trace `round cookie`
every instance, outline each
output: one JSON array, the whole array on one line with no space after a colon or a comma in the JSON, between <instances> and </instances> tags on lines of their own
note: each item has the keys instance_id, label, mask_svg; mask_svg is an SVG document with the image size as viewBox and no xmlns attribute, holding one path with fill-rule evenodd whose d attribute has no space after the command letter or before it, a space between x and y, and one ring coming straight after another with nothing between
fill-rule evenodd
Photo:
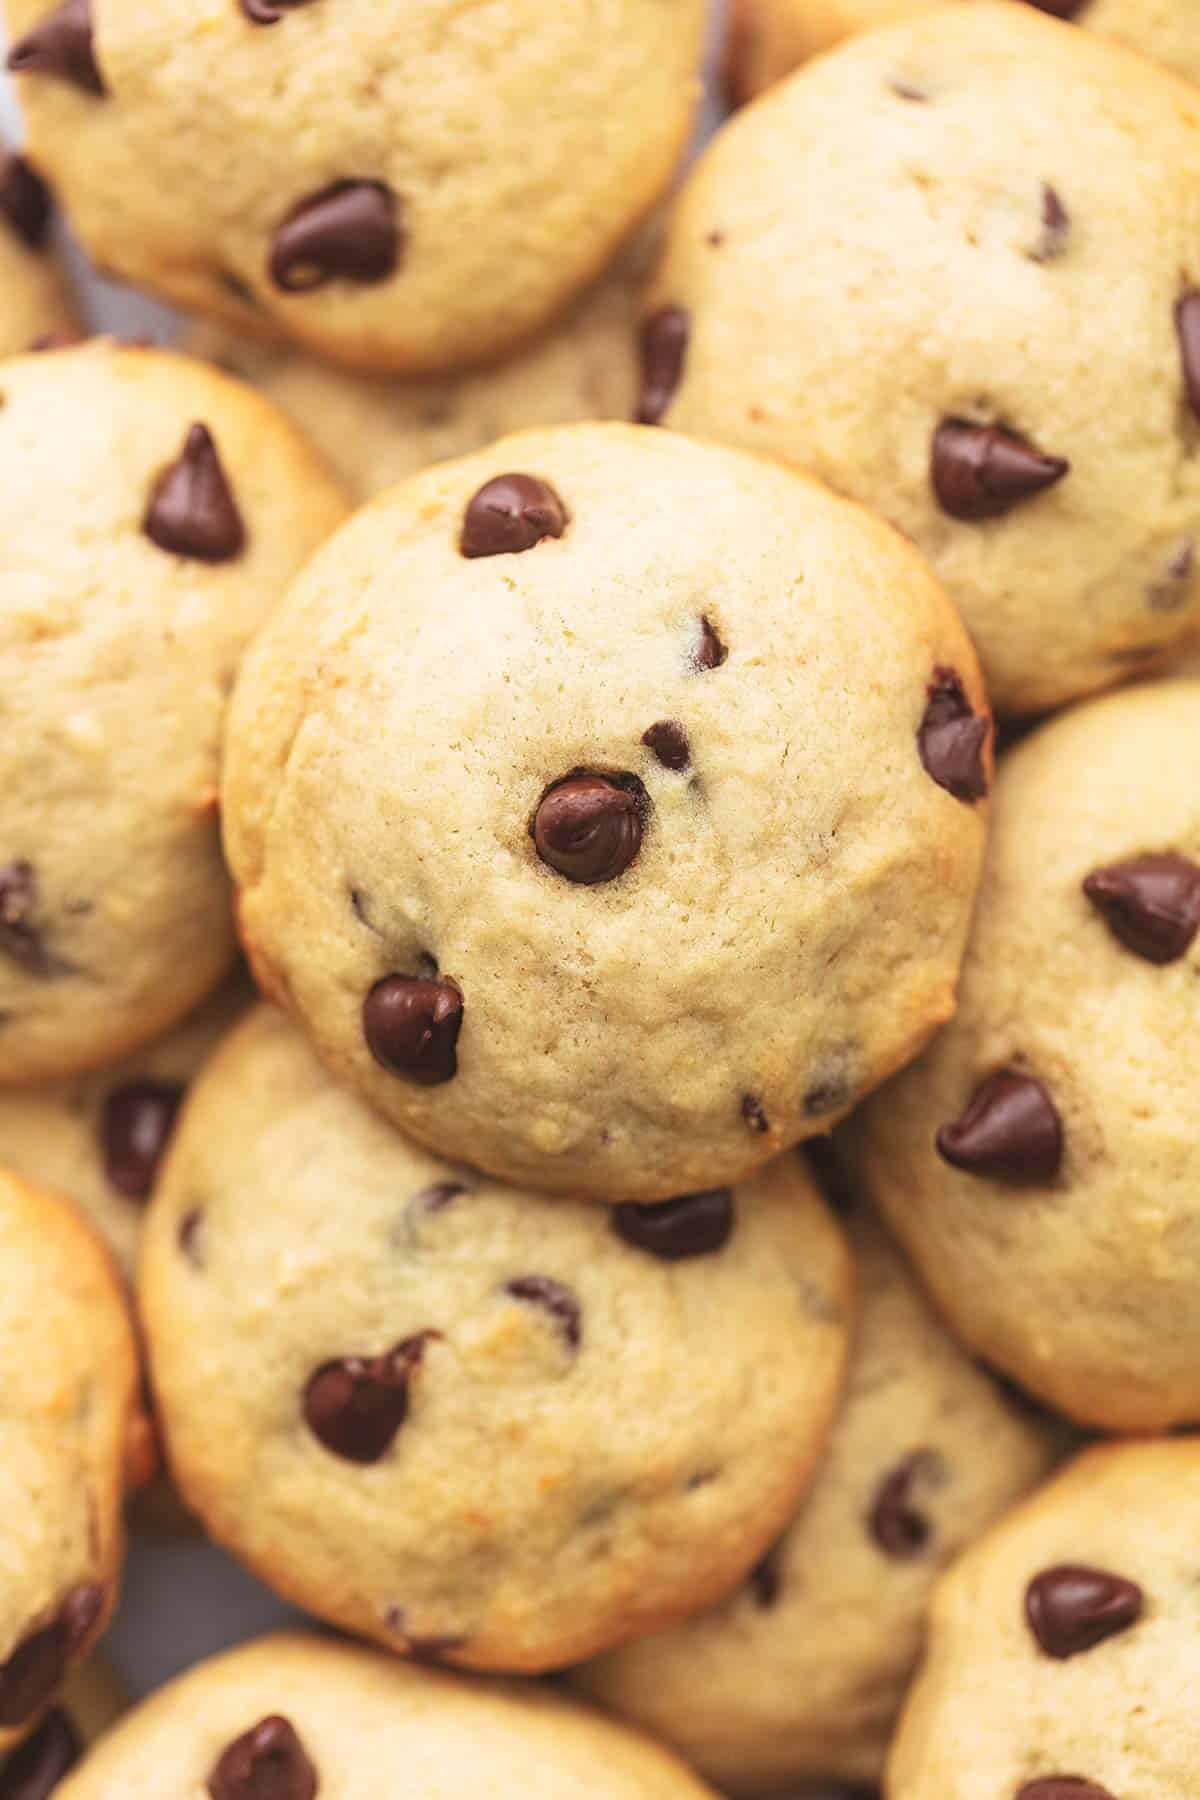
<instances>
[{"instance_id":1,"label":"round cookie","mask_svg":"<svg viewBox=\"0 0 1200 1800\"><path fill-rule=\"evenodd\" d=\"M792 1525L739 1591L719 1609L617 1650L578 1672L583 1691L670 1744L725 1793L776 1794L818 1781L877 1782L905 1689L918 1661L930 1594L938 1573L1050 1467L1056 1445L1046 1424L1019 1410L955 1347L920 1296L894 1247L871 1216L860 1215L850 1224L860 1294L860 1319L845 1399L817 1477Z\"/></svg>"},{"instance_id":2,"label":"round cookie","mask_svg":"<svg viewBox=\"0 0 1200 1800\"><path fill-rule=\"evenodd\" d=\"M74 335L78 328L71 303L48 244L53 202L43 181L23 156L0 149L0 357L8 357L39 346L40 342Z\"/></svg>"},{"instance_id":3,"label":"round cookie","mask_svg":"<svg viewBox=\"0 0 1200 1800\"><path fill-rule=\"evenodd\" d=\"M99 342L8 362L0 379L0 535L5 543L6 575L0 613L0 686L9 697L9 723L0 752L0 1083L45 1081L116 1060L169 1028L214 986L234 956L234 933L217 819L218 747L227 699L246 642L294 571L344 514L343 500L306 444L260 396L205 365L170 353Z\"/></svg>"},{"instance_id":4,"label":"round cookie","mask_svg":"<svg viewBox=\"0 0 1200 1800\"><path fill-rule=\"evenodd\" d=\"M1195 1585L1194 1548L1200 1517L1200 1445L1193 1439L1091 1448L965 1555L940 1586L932 1609L930 1650L904 1713L888 1767L888 1800L1139 1800L1177 1800L1196 1791L1200 1767L1194 1724Z\"/></svg>"},{"instance_id":5,"label":"round cookie","mask_svg":"<svg viewBox=\"0 0 1200 1800\"><path fill-rule=\"evenodd\" d=\"M84 1751L126 1708L128 1701L107 1664L97 1655L66 1673L57 1702L43 1717L35 1729L0 1765L0 1795L5 1800L45 1800L84 1755Z\"/></svg>"},{"instance_id":6,"label":"round cookie","mask_svg":"<svg viewBox=\"0 0 1200 1800\"><path fill-rule=\"evenodd\" d=\"M209 1659L158 1691L128 1716L58 1792L60 1800L190 1800L202 1794L216 1800L254 1800L259 1794L309 1800L359 1800L386 1792L387 1800L520 1800L551 1793L555 1800L716 1800L673 1756L639 1735L543 1687L513 1682L465 1680L440 1670L408 1665L370 1650L297 1632L267 1637Z\"/></svg>"},{"instance_id":7,"label":"round cookie","mask_svg":"<svg viewBox=\"0 0 1200 1800\"><path fill-rule=\"evenodd\" d=\"M534 0L311 0L164 0L152 10L133 0L7 0L30 145L55 182L87 248L104 266L175 301L253 334L287 335L350 366L407 373L438 372L499 355L547 321L595 276L664 191L683 147L698 95L704 0L596 0L586 7L547 8Z\"/></svg>"},{"instance_id":8,"label":"round cookie","mask_svg":"<svg viewBox=\"0 0 1200 1800\"><path fill-rule=\"evenodd\" d=\"M328 1077L286 1017L264 1006L238 1027L191 1090L151 1211L142 1251L141 1301L170 1462L184 1495L210 1532L286 1597L337 1625L400 1650L477 1667L532 1671L568 1663L711 1602L739 1580L783 1525L826 1437L845 1357L851 1272L840 1233L794 1158L779 1163L743 1188L687 1196L664 1208L607 1210L518 1192L422 1153Z\"/></svg>"},{"instance_id":9,"label":"round cookie","mask_svg":"<svg viewBox=\"0 0 1200 1800\"><path fill-rule=\"evenodd\" d=\"M1200 1418L1200 1328L1194 1300L1200 1273L1200 1153L1194 1124L1200 1099L1200 1035L1194 997L1200 954L1200 804L1191 764L1200 724L1200 680L1145 685L1071 712L1034 733L1003 759L997 781L992 836L955 1018L916 1065L883 1090L846 1129L847 1146L960 1338L1034 1393L1083 1424L1118 1430L1153 1430Z\"/></svg>"},{"instance_id":10,"label":"round cookie","mask_svg":"<svg viewBox=\"0 0 1200 1800\"><path fill-rule=\"evenodd\" d=\"M884 526L777 464L630 425L579 425L525 434L416 477L359 514L295 586L248 657L231 712L222 806L242 933L261 985L299 1015L328 1065L421 1142L520 1183L602 1199L658 1200L737 1179L833 1118L914 1053L948 1014L984 837L991 732L973 653L956 615L914 552Z\"/></svg>"},{"instance_id":11,"label":"round cookie","mask_svg":"<svg viewBox=\"0 0 1200 1800\"><path fill-rule=\"evenodd\" d=\"M9 1275L0 1287L0 1358L6 1375L0 1439L0 1757L8 1753L26 1736L56 1695L69 1668L88 1651L113 1609L123 1557L122 1504L127 1463L141 1429L137 1360L132 1329L115 1270L92 1229L65 1203L0 1172L0 1256Z\"/></svg>"},{"instance_id":12,"label":"round cookie","mask_svg":"<svg viewBox=\"0 0 1200 1800\"><path fill-rule=\"evenodd\" d=\"M0 1144L5 1164L12 1172L69 1198L83 1210L102 1233L124 1271L131 1271L145 1210L188 1081L249 1000L251 989L239 970L173 1030L119 1065L34 1088L0 1088Z\"/></svg>"},{"instance_id":13,"label":"round cookie","mask_svg":"<svg viewBox=\"0 0 1200 1800\"><path fill-rule=\"evenodd\" d=\"M1112 683L1158 659L1198 625L1200 590L1194 571L1200 519L1200 101L1191 86L1108 42L1009 1L948 7L852 40L772 91L726 126L690 178L673 217L644 327L643 418L803 463L839 490L875 507L921 545L962 611L979 651L994 706L1002 713L1034 713Z\"/></svg>"}]
</instances>

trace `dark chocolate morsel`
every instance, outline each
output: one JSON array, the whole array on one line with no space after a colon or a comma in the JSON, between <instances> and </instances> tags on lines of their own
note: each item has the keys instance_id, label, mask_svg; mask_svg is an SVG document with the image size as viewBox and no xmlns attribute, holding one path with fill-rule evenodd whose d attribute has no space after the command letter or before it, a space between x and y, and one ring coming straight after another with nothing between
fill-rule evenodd
<instances>
[{"instance_id":1,"label":"dark chocolate morsel","mask_svg":"<svg viewBox=\"0 0 1200 1800\"><path fill-rule=\"evenodd\" d=\"M240 0L242 11L252 23L263 26L268 26L278 22L283 15L283 11L307 3L307 0Z\"/></svg>"},{"instance_id":2,"label":"dark chocolate morsel","mask_svg":"<svg viewBox=\"0 0 1200 1800\"><path fill-rule=\"evenodd\" d=\"M651 750L661 765L674 771L683 771L689 767L691 754L689 741L685 729L678 721L667 719L652 724L642 735L642 743Z\"/></svg>"},{"instance_id":3,"label":"dark chocolate morsel","mask_svg":"<svg viewBox=\"0 0 1200 1800\"><path fill-rule=\"evenodd\" d=\"M143 1078L117 1087L106 1096L102 1109L100 1131L107 1180L118 1192L134 1200L148 1200L183 1097L183 1083Z\"/></svg>"},{"instance_id":4,"label":"dark chocolate morsel","mask_svg":"<svg viewBox=\"0 0 1200 1800\"><path fill-rule=\"evenodd\" d=\"M612 777L579 770L551 785L541 797L530 829L538 859L574 884L595 885L615 880L631 866L640 851L643 834L644 787L635 776Z\"/></svg>"},{"instance_id":5,"label":"dark chocolate morsel","mask_svg":"<svg viewBox=\"0 0 1200 1800\"><path fill-rule=\"evenodd\" d=\"M1040 234L1031 252L1033 260L1044 263L1054 261L1065 252L1070 233L1070 216L1057 190L1047 182L1042 186Z\"/></svg>"},{"instance_id":6,"label":"dark chocolate morsel","mask_svg":"<svg viewBox=\"0 0 1200 1800\"><path fill-rule=\"evenodd\" d=\"M1051 1180L1059 1171L1064 1147L1062 1123L1051 1096L1041 1081L1014 1068L1004 1068L987 1077L976 1089L964 1113L955 1121L939 1128L935 1147L946 1162L971 1174L1014 1184L1041 1183Z\"/></svg>"},{"instance_id":7,"label":"dark chocolate morsel","mask_svg":"<svg viewBox=\"0 0 1200 1800\"><path fill-rule=\"evenodd\" d=\"M769 1121L760 1098L754 1094L746 1093L741 1098L741 1115L748 1128L755 1133L764 1134L770 1130Z\"/></svg>"},{"instance_id":8,"label":"dark chocolate morsel","mask_svg":"<svg viewBox=\"0 0 1200 1800\"><path fill-rule=\"evenodd\" d=\"M461 555L469 559L524 552L547 538L562 538L567 522L566 508L553 488L539 477L517 472L495 476L476 491L466 506L459 546Z\"/></svg>"},{"instance_id":9,"label":"dark chocolate morsel","mask_svg":"<svg viewBox=\"0 0 1200 1800\"><path fill-rule=\"evenodd\" d=\"M69 1716L60 1708L54 1708L46 1714L33 1734L24 1740L6 1759L0 1769L0 1800L45 1800L82 1757L82 1743Z\"/></svg>"},{"instance_id":10,"label":"dark chocolate morsel","mask_svg":"<svg viewBox=\"0 0 1200 1800\"><path fill-rule=\"evenodd\" d=\"M937 667L927 689L927 704L916 736L921 763L934 781L958 800L968 805L986 796L988 790L985 751L990 729L990 717L973 712L959 675L951 668Z\"/></svg>"},{"instance_id":11,"label":"dark chocolate morsel","mask_svg":"<svg viewBox=\"0 0 1200 1800\"><path fill-rule=\"evenodd\" d=\"M1035 8L1064 21L1072 21L1081 11L1088 0L1028 0Z\"/></svg>"},{"instance_id":12,"label":"dark chocolate morsel","mask_svg":"<svg viewBox=\"0 0 1200 1800\"><path fill-rule=\"evenodd\" d=\"M302 1412L311 1431L329 1452L362 1465L377 1462L386 1454L407 1415L410 1377L422 1359L426 1342L438 1334L426 1331L411 1336L374 1359L354 1356L333 1360L321 1366L310 1376L303 1393Z\"/></svg>"},{"instance_id":13,"label":"dark chocolate morsel","mask_svg":"<svg viewBox=\"0 0 1200 1800\"><path fill-rule=\"evenodd\" d=\"M285 218L274 233L268 265L270 277L277 287L288 293L306 293L337 279L370 286L392 277L400 261L402 239L396 197L386 185L373 180L342 180L302 200Z\"/></svg>"},{"instance_id":14,"label":"dark chocolate morsel","mask_svg":"<svg viewBox=\"0 0 1200 1800\"><path fill-rule=\"evenodd\" d=\"M46 979L52 972L53 966L41 933L34 921L38 903L38 884L35 870L28 861L16 860L0 868L0 954L30 975Z\"/></svg>"},{"instance_id":15,"label":"dark chocolate morsel","mask_svg":"<svg viewBox=\"0 0 1200 1800\"><path fill-rule=\"evenodd\" d=\"M1110 1791L1083 1777L1072 1775L1056 1775L1035 1779L1023 1784L1016 1794L1015 1800L1116 1800Z\"/></svg>"},{"instance_id":16,"label":"dark chocolate morsel","mask_svg":"<svg viewBox=\"0 0 1200 1800\"><path fill-rule=\"evenodd\" d=\"M932 1531L930 1519L914 1505L914 1487L921 1474L934 1460L930 1451L918 1450L908 1455L880 1482L869 1515L871 1533L879 1547L893 1559L910 1559L920 1554L929 1541Z\"/></svg>"},{"instance_id":17,"label":"dark chocolate morsel","mask_svg":"<svg viewBox=\"0 0 1200 1800\"><path fill-rule=\"evenodd\" d=\"M229 1744L222 1753L209 1775L206 1788L211 1800L315 1800L319 1784L317 1772L291 1722L281 1715L268 1715Z\"/></svg>"},{"instance_id":18,"label":"dark chocolate morsel","mask_svg":"<svg viewBox=\"0 0 1200 1800\"><path fill-rule=\"evenodd\" d=\"M1178 299L1175 309L1175 322L1185 391L1189 407L1194 415L1200 417L1200 289L1189 289Z\"/></svg>"},{"instance_id":19,"label":"dark chocolate morsel","mask_svg":"<svg viewBox=\"0 0 1200 1800\"><path fill-rule=\"evenodd\" d=\"M1087 1651L1136 1624L1143 1611L1143 1593L1136 1584L1110 1572L1081 1565L1064 1564L1044 1570L1029 1582L1025 1596L1025 1616L1030 1629L1043 1653L1059 1661Z\"/></svg>"},{"instance_id":20,"label":"dark chocolate morsel","mask_svg":"<svg viewBox=\"0 0 1200 1800\"><path fill-rule=\"evenodd\" d=\"M700 627L698 641L692 655L692 665L696 672L706 672L722 665L727 659L729 651L706 615L699 620Z\"/></svg>"},{"instance_id":21,"label":"dark chocolate morsel","mask_svg":"<svg viewBox=\"0 0 1200 1800\"><path fill-rule=\"evenodd\" d=\"M615 1232L627 1244L668 1262L719 1252L729 1240L735 1224L734 1194L726 1187L682 1196L660 1203L624 1203L612 1209L612 1225Z\"/></svg>"},{"instance_id":22,"label":"dark chocolate morsel","mask_svg":"<svg viewBox=\"0 0 1200 1800\"><path fill-rule=\"evenodd\" d=\"M636 414L637 423L658 426L671 402L685 367L690 331L689 313L677 306L665 306L649 316L642 324L640 338L642 382L640 399Z\"/></svg>"},{"instance_id":23,"label":"dark chocolate morsel","mask_svg":"<svg viewBox=\"0 0 1200 1800\"><path fill-rule=\"evenodd\" d=\"M362 1005L362 1021L365 1040L374 1059L389 1072L427 1087L450 1081L457 1072L457 1043L463 1020L464 1000L456 984L445 978L414 977L396 974L385 977L371 988Z\"/></svg>"},{"instance_id":24,"label":"dark chocolate morsel","mask_svg":"<svg viewBox=\"0 0 1200 1800\"><path fill-rule=\"evenodd\" d=\"M7 66L12 72L49 75L65 81L92 95L103 96L106 91L95 57L91 0L63 0L62 4L46 15L16 42L9 52Z\"/></svg>"},{"instance_id":25,"label":"dark chocolate morsel","mask_svg":"<svg viewBox=\"0 0 1200 1800\"><path fill-rule=\"evenodd\" d=\"M1092 871L1083 881L1083 892L1100 913L1114 935L1127 949L1153 964L1163 965L1181 958L1190 947L1200 926L1200 866L1175 852L1145 853Z\"/></svg>"},{"instance_id":26,"label":"dark chocolate morsel","mask_svg":"<svg viewBox=\"0 0 1200 1800\"><path fill-rule=\"evenodd\" d=\"M32 250L39 250L45 243L52 211L51 197L46 185L24 156L9 154L0 158L0 212L22 241Z\"/></svg>"},{"instance_id":27,"label":"dark chocolate morsel","mask_svg":"<svg viewBox=\"0 0 1200 1800\"><path fill-rule=\"evenodd\" d=\"M505 1293L520 1301L540 1307L550 1314L569 1347L575 1350L580 1346L582 1334L582 1310L578 1299L571 1289L550 1277L535 1274L516 1277L505 1284Z\"/></svg>"},{"instance_id":28,"label":"dark chocolate morsel","mask_svg":"<svg viewBox=\"0 0 1200 1800\"><path fill-rule=\"evenodd\" d=\"M153 484L143 523L143 532L158 548L180 557L215 564L237 559L245 547L247 533L211 433L205 424L196 422L189 427L180 455L161 472Z\"/></svg>"},{"instance_id":29,"label":"dark chocolate morsel","mask_svg":"<svg viewBox=\"0 0 1200 1800\"><path fill-rule=\"evenodd\" d=\"M79 1652L99 1619L104 1600L103 1590L97 1584L86 1584L73 1589L50 1621L37 1627L20 1642L0 1668L0 1727L13 1728L24 1724L46 1705L64 1678L69 1661Z\"/></svg>"},{"instance_id":30,"label":"dark chocolate morsel","mask_svg":"<svg viewBox=\"0 0 1200 1800\"><path fill-rule=\"evenodd\" d=\"M944 512L957 519L974 522L997 518L1061 480L1071 468L1067 459L1045 453L1015 433L998 426L986 426L954 418L943 420L932 437L931 474L935 495Z\"/></svg>"}]
</instances>

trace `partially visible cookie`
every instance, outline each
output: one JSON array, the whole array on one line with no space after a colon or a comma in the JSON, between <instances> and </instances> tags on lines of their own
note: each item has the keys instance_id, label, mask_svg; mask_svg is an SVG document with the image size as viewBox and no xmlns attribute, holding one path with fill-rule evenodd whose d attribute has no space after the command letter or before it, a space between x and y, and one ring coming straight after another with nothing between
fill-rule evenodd
<instances>
[{"instance_id":1,"label":"partially visible cookie","mask_svg":"<svg viewBox=\"0 0 1200 1800\"><path fill-rule=\"evenodd\" d=\"M684 1800L716 1800L674 1757L634 1732L541 1686L465 1679L327 1638L290 1633L260 1639L203 1662L150 1697L115 1729L58 1792L58 1800L190 1800L201 1795L220 1800L449 1800L486 1795L488 1800Z\"/></svg>"},{"instance_id":2,"label":"partially visible cookie","mask_svg":"<svg viewBox=\"0 0 1200 1800\"><path fill-rule=\"evenodd\" d=\"M0 1418L0 1756L14 1749L54 1701L70 1668L90 1649L115 1605L124 1551L122 1509L127 1459L142 1428L137 1361L132 1328L115 1268L89 1225L67 1203L0 1173L0 1365L4 1372L4 1402Z\"/></svg>"},{"instance_id":3,"label":"partially visible cookie","mask_svg":"<svg viewBox=\"0 0 1200 1800\"><path fill-rule=\"evenodd\" d=\"M1200 1526L1200 1442L1188 1439L1091 1448L968 1553L940 1586L934 1601L928 1657L905 1710L888 1767L888 1800L1184 1800L1198 1790L1200 1759L1195 1733L1196 1541Z\"/></svg>"},{"instance_id":4,"label":"partially visible cookie","mask_svg":"<svg viewBox=\"0 0 1200 1800\"><path fill-rule=\"evenodd\" d=\"M85 1662L68 1670L55 1705L44 1715L35 1729L0 1763L0 1795L5 1800L45 1800L83 1756L85 1750L127 1707L129 1701L102 1656L94 1655Z\"/></svg>"},{"instance_id":5,"label":"partially visible cookie","mask_svg":"<svg viewBox=\"0 0 1200 1800\"><path fill-rule=\"evenodd\" d=\"M717 1610L623 1647L578 1671L578 1684L591 1696L670 1743L704 1775L730 1794L777 1794L822 1781L878 1782L897 1713L920 1652L929 1597L937 1575L1049 1468L1057 1447L1051 1427L1006 1399L995 1383L958 1349L935 1318L879 1224L861 1213L850 1226L859 1280L860 1319L845 1398L817 1478L790 1527L739 1591Z\"/></svg>"},{"instance_id":6,"label":"partially visible cookie","mask_svg":"<svg viewBox=\"0 0 1200 1800\"><path fill-rule=\"evenodd\" d=\"M741 1188L688 1195L660 1208L605 1208L517 1191L424 1154L327 1077L293 1024L266 1006L236 1029L191 1090L151 1209L142 1251L141 1301L169 1459L183 1494L210 1532L285 1596L331 1622L399 1650L478 1667L533 1671L566 1664L713 1601L742 1577L788 1518L828 1431L849 1335L850 1269L841 1235L796 1159L784 1159Z\"/></svg>"},{"instance_id":7,"label":"partially visible cookie","mask_svg":"<svg viewBox=\"0 0 1200 1800\"><path fill-rule=\"evenodd\" d=\"M24 156L0 150L0 357L10 356L74 335L79 327L59 268L48 245L53 202L45 184Z\"/></svg>"},{"instance_id":8,"label":"partially visible cookie","mask_svg":"<svg viewBox=\"0 0 1200 1800\"><path fill-rule=\"evenodd\" d=\"M0 603L0 689L6 697L8 728L0 739L0 1083L45 1081L114 1061L165 1031L214 987L234 956L234 930L218 827L218 748L229 691L248 639L305 557L344 515L344 502L313 451L263 397L196 360L100 340L72 349L14 359L0 371L0 533L6 573Z\"/></svg>"}]
</instances>

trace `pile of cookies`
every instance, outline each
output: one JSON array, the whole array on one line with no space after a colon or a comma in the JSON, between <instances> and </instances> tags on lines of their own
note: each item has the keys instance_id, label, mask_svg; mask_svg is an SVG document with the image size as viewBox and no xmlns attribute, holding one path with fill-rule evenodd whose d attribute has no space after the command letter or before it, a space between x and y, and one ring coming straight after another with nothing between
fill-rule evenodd
<instances>
[{"instance_id":1,"label":"pile of cookies","mask_svg":"<svg viewBox=\"0 0 1200 1800\"><path fill-rule=\"evenodd\" d=\"M1189 1680L1200 1642L1192 1541L1200 1525L1200 1081L1193 1073L1200 921L1200 682L1190 674L1200 606L1200 24L1141 1L742 0L727 24L731 119L676 185L700 87L705 0L609 0L551 11L528 0L6 0L27 141L0 169L0 666L11 725L0 741L0 1496L0 1800L521 1800L886 1793L890 1800L1195 1800L1200 1772ZM128 1524L207 1535L313 1622L204 1661L126 1714L96 1649L118 1603ZM187 310L177 350L86 336L56 255L53 193L97 266Z\"/></svg>"}]
</instances>

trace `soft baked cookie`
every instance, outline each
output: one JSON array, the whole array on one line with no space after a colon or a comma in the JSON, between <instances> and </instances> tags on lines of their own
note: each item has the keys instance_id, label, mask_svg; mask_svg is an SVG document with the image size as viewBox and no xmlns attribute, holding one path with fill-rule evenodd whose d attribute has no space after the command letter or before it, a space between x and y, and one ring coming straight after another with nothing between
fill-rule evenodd
<instances>
[{"instance_id":1,"label":"soft baked cookie","mask_svg":"<svg viewBox=\"0 0 1200 1800\"><path fill-rule=\"evenodd\" d=\"M1041 728L1003 759L996 787L992 838L954 1019L917 1064L880 1093L846 1129L846 1144L960 1337L1030 1390L1084 1424L1120 1430L1156 1429L1200 1418L1200 1321L1194 1301L1200 1276L1200 1028L1196 1008L1200 914L1200 796L1192 766L1200 729L1200 680L1150 684L1078 709Z\"/></svg>"},{"instance_id":2,"label":"soft baked cookie","mask_svg":"<svg viewBox=\"0 0 1200 1800\"><path fill-rule=\"evenodd\" d=\"M0 1083L47 1080L115 1060L168 1028L213 987L234 956L234 935L217 818L218 747L226 702L246 642L300 563L344 515L343 500L311 450L265 399L203 364L165 352L101 342L13 360L0 372L0 531L6 561L0 612L0 689L5 695L7 728L0 739Z\"/></svg>"},{"instance_id":3,"label":"soft baked cookie","mask_svg":"<svg viewBox=\"0 0 1200 1800\"><path fill-rule=\"evenodd\" d=\"M302 1019L327 1063L421 1142L526 1184L605 1199L657 1200L736 1179L836 1116L915 1051L948 1014L984 836L991 728L972 650L955 613L910 547L876 521L774 463L627 425L579 425L524 434L416 477L361 512L296 585L245 663L227 733L223 810L243 937L262 984Z\"/></svg>"},{"instance_id":4,"label":"soft baked cookie","mask_svg":"<svg viewBox=\"0 0 1200 1800\"><path fill-rule=\"evenodd\" d=\"M668 186L697 102L704 0L593 0L586 6L550 7L524 0L159 0L5 0L32 148L54 180L89 251L119 274L244 331L290 336L351 366L420 374L499 355L545 322L595 275Z\"/></svg>"},{"instance_id":5,"label":"soft baked cookie","mask_svg":"<svg viewBox=\"0 0 1200 1800\"><path fill-rule=\"evenodd\" d=\"M645 1738L545 1688L523 1683L463 1679L441 1670L413 1666L347 1643L295 1632L266 1637L205 1661L151 1696L117 1728L58 1792L58 1800L194 1800L442 1800L531 1800L716 1800L674 1757Z\"/></svg>"},{"instance_id":6,"label":"soft baked cookie","mask_svg":"<svg viewBox=\"0 0 1200 1800\"><path fill-rule=\"evenodd\" d=\"M4 1403L0 1418L0 1757L13 1749L52 1703L67 1671L93 1644L115 1603L123 1555L122 1503L127 1465L142 1428L134 1336L115 1270L91 1227L65 1202L0 1172L0 1259L7 1274L0 1284L0 1365L4 1372Z\"/></svg>"},{"instance_id":7,"label":"soft baked cookie","mask_svg":"<svg viewBox=\"0 0 1200 1800\"><path fill-rule=\"evenodd\" d=\"M726 126L689 180L673 218L644 328L643 418L797 461L892 520L918 542L963 610L1000 712L1035 712L1112 683L1158 658L1200 621L1195 565L1200 501L1200 101L1191 86L1109 42L1007 1L946 8L851 41L772 91Z\"/></svg>"},{"instance_id":8,"label":"soft baked cookie","mask_svg":"<svg viewBox=\"0 0 1200 1800\"><path fill-rule=\"evenodd\" d=\"M1193 1439L1091 1448L967 1554L940 1586L932 1609L930 1651L902 1719L888 1768L888 1800L1181 1800L1200 1786L1200 1752L1195 1733L1196 1539L1200 1523L1200 1443Z\"/></svg>"},{"instance_id":9,"label":"soft baked cookie","mask_svg":"<svg viewBox=\"0 0 1200 1800\"><path fill-rule=\"evenodd\" d=\"M251 987L239 970L173 1030L118 1065L37 1087L0 1088L0 1156L11 1171L69 1198L84 1210L103 1234L124 1270L130 1271L145 1211L188 1081L248 1001Z\"/></svg>"},{"instance_id":10,"label":"soft baked cookie","mask_svg":"<svg viewBox=\"0 0 1200 1800\"><path fill-rule=\"evenodd\" d=\"M263 1006L236 1030L191 1090L151 1210L142 1251L141 1300L170 1461L183 1493L211 1533L284 1595L332 1622L395 1648L479 1667L537 1670L575 1660L715 1600L744 1575L787 1519L828 1430L848 1338L850 1269L840 1233L795 1159L785 1159L744 1187L690 1194L660 1208L602 1208L515 1191L422 1153L328 1077L287 1017Z\"/></svg>"},{"instance_id":11,"label":"soft baked cookie","mask_svg":"<svg viewBox=\"0 0 1200 1800\"><path fill-rule=\"evenodd\" d=\"M1048 1470L1056 1447L1048 1426L1017 1407L954 1345L932 1314L880 1226L865 1213L850 1224L859 1282L860 1320L845 1399L815 1484L785 1535L726 1604L662 1634L627 1645L579 1671L578 1682L594 1698L670 1743L724 1792L776 1794L819 1781L874 1782L881 1777L890 1732L921 1647L930 1592L939 1572Z\"/></svg>"},{"instance_id":12,"label":"soft baked cookie","mask_svg":"<svg viewBox=\"0 0 1200 1800\"><path fill-rule=\"evenodd\" d=\"M637 391L636 284L627 268L603 282L537 341L498 364L435 381L399 381L356 375L302 353L265 345L213 327L200 327L190 338L188 347L253 383L302 427L352 494L363 500L433 463L468 453L520 427L582 420L628 418L633 411Z\"/></svg>"},{"instance_id":13,"label":"soft baked cookie","mask_svg":"<svg viewBox=\"0 0 1200 1800\"><path fill-rule=\"evenodd\" d=\"M0 1763L0 1795L5 1800L45 1800L83 1756L85 1750L126 1708L128 1701L107 1664L97 1655L68 1671L54 1706L45 1713L37 1727Z\"/></svg>"},{"instance_id":14,"label":"soft baked cookie","mask_svg":"<svg viewBox=\"0 0 1200 1800\"><path fill-rule=\"evenodd\" d=\"M53 204L47 187L25 157L0 149L0 357L10 356L76 334L77 322L60 273L48 245Z\"/></svg>"}]
</instances>

